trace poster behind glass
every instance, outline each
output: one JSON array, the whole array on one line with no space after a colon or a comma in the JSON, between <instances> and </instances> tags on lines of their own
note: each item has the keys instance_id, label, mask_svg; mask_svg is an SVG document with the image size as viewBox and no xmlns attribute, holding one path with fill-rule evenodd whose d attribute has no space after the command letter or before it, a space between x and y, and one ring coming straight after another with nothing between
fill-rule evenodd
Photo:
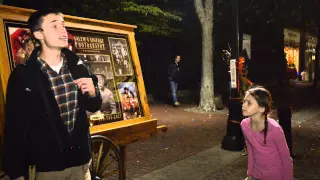
<instances>
[{"instance_id":1,"label":"poster behind glass","mask_svg":"<svg viewBox=\"0 0 320 180\"><path fill-rule=\"evenodd\" d=\"M67 48L77 54L87 68L97 77L99 90L103 100L101 108L95 113L87 112L88 117L92 126L102 124L123 120L142 117L143 115L139 93L136 84L136 78L134 72L134 66L131 57L130 48L128 44L127 36L118 34L82 30L78 29L68 29L68 43ZM30 56L33 50L38 44L32 39L30 30L26 28L26 25L22 23L10 22L5 22L6 30L6 36L10 59L11 68L13 69L16 65L25 63Z\"/></svg>"},{"instance_id":2,"label":"poster behind glass","mask_svg":"<svg viewBox=\"0 0 320 180\"><path fill-rule=\"evenodd\" d=\"M32 39L31 32L27 27L25 24L19 23L9 23L11 24L6 24L6 29L5 27L7 44L9 50L10 62L11 69L13 69L16 65L20 64L24 64L29 58L34 48L39 45L37 42Z\"/></svg>"}]
</instances>

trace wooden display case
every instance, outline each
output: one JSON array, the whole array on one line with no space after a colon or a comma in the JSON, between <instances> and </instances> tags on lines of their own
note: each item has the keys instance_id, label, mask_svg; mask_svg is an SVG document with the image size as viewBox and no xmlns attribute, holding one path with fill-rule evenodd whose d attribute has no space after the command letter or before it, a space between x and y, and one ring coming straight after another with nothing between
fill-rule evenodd
<instances>
[{"instance_id":1,"label":"wooden display case","mask_svg":"<svg viewBox=\"0 0 320 180\"><path fill-rule=\"evenodd\" d=\"M120 153L121 163L123 173L121 179L125 179L125 148L127 144L143 139L155 134L159 130L166 130L166 126L157 127L157 120L152 118L150 113L136 45L134 31L137 26L86 18L64 15L69 36L69 43L68 48L77 53L87 67L96 75L101 75L105 82L103 87L109 89L108 92L113 94L115 111L105 110L101 110L99 116L91 115L91 124L90 131L92 135L99 135L106 137L120 148ZM0 135L1 139L0 144L2 148L2 142L4 129L4 115L6 88L10 74L17 64L26 62L31 49L38 45L29 39L30 33L27 27L27 21L29 17L35 10L0 5ZM133 95L129 97L129 92ZM29 44L29 49L26 48Z\"/></svg>"}]
</instances>

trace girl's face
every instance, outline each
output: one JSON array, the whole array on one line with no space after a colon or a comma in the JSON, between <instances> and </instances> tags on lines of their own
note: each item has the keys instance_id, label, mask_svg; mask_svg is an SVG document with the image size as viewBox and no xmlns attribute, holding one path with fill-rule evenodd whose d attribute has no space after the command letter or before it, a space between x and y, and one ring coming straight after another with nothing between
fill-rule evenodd
<instances>
[{"instance_id":1,"label":"girl's face","mask_svg":"<svg viewBox=\"0 0 320 180\"><path fill-rule=\"evenodd\" d=\"M247 93L243 101L242 110L243 116L251 117L256 116L260 116L264 113L265 109L264 107L259 107L259 106L256 100L253 96L248 93Z\"/></svg>"}]
</instances>

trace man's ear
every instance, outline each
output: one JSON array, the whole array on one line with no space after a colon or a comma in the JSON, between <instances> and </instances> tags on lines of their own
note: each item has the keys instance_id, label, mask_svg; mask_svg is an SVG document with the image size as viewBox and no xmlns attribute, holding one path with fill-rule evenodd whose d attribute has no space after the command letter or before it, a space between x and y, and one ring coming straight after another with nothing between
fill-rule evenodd
<instances>
[{"instance_id":1,"label":"man's ear","mask_svg":"<svg viewBox=\"0 0 320 180\"><path fill-rule=\"evenodd\" d=\"M36 31L33 33L34 37L38 40L40 40L44 39L44 36L43 35L40 31Z\"/></svg>"}]
</instances>

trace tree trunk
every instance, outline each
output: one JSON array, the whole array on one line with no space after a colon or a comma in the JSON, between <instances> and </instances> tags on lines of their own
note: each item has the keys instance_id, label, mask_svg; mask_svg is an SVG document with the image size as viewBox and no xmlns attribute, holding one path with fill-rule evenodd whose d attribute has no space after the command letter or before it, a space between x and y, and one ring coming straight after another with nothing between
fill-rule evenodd
<instances>
[{"instance_id":1,"label":"tree trunk","mask_svg":"<svg viewBox=\"0 0 320 180\"><path fill-rule=\"evenodd\" d=\"M194 0L195 9L202 26L202 76L201 81L200 100L199 109L206 112L215 111L216 109L214 101L214 87L213 64L213 39L212 41L213 35L213 7L214 5L213 0L206 0L203 4L203 0Z\"/></svg>"},{"instance_id":2,"label":"tree trunk","mask_svg":"<svg viewBox=\"0 0 320 180\"><path fill-rule=\"evenodd\" d=\"M212 33L212 23L208 23L206 24L202 24L202 72L201 83L200 98L200 102L199 107L203 110L208 112L210 111L214 111L216 110L214 102L214 87L213 66L213 58L212 54L213 50Z\"/></svg>"}]
</instances>

